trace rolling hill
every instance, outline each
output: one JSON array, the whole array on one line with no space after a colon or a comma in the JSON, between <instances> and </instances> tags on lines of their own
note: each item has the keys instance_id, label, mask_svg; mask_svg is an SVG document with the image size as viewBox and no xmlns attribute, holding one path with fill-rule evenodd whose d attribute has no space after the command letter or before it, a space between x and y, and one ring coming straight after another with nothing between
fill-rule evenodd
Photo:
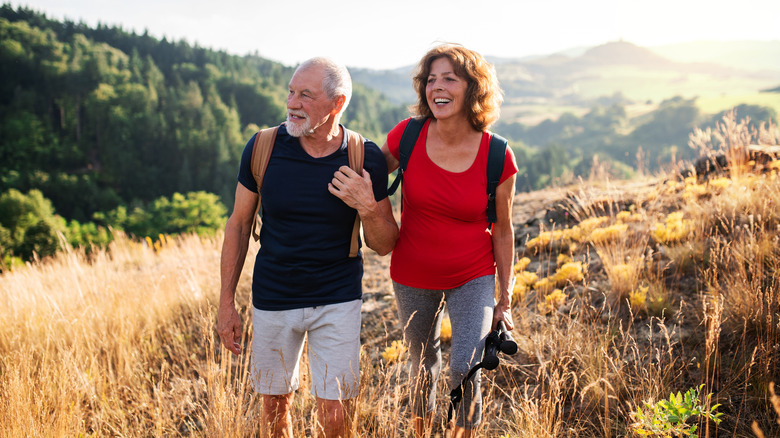
<instances>
[{"instance_id":1,"label":"rolling hill","mask_svg":"<svg viewBox=\"0 0 780 438\"><path fill-rule=\"evenodd\" d=\"M674 96L708 99L738 96L746 103L752 103L760 91L777 87L780 83L780 42L744 42L720 45L705 43L660 47L656 49L641 47L626 41L617 41L589 48L569 51L538 57L512 59L491 57L505 93L504 119L534 123L563 112L592 107L597 99L618 94L624 99L637 104L656 103ZM399 103L411 103L415 97L411 85L410 77L413 66L394 70L382 71L353 69L353 79L380 91L392 101ZM719 109L717 103L705 110L714 113L723 109L732 103L726 99ZM775 106L780 109L780 95Z\"/></svg>"}]
</instances>

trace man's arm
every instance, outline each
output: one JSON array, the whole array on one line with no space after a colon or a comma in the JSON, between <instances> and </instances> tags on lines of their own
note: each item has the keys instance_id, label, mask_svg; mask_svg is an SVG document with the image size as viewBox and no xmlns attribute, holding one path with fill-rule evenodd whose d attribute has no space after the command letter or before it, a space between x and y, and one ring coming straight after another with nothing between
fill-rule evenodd
<instances>
[{"instance_id":1,"label":"man's arm","mask_svg":"<svg viewBox=\"0 0 780 438\"><path fill-rule=\"evenodd\" d=\"M234 209L226 224L221 256L221 283L220 300L217 318L217 331L224 346L233 353L237 355L241 353L241 347L239 343L242 331L240 318L235 305L235 293L248 250L249 239L259 195L247 189L238 182L235 194Z\"/></svg>"},{"instance_id":2,"label":"man's arm","mask_svg":"<svg viewBox=\"0 0 780 438\"><path fill-rule=\"evenodd\" d=\"M364 169L361 176L347 166L342 166L335 174L333 179L328 187L329 191L358 212L362 224L367 246L381 255L385 255L392 251L398 237L399 230L392 213L392 207L388 198L376 202L374 195L370 174Z\"/></svg>"}]
</instances>

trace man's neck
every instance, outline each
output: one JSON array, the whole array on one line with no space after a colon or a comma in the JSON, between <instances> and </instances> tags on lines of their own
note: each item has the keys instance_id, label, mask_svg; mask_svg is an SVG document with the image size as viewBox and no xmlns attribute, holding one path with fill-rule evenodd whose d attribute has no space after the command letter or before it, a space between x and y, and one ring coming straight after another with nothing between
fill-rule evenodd
<instances>
[{"instance_id":1,"label":"man's neck","mask_svg":"<svg viewBox=\"0 0 780 438\"><path fill-rule=\"evenodd\" d=\"M343 138L343 133L339 123L335 122L329 126L324 125L317 128L312 134L303 136L299 138L302 147L308 154L315 158L319 158L327 156L333 153L342 146Z\"/></svg>"}]
</instances>

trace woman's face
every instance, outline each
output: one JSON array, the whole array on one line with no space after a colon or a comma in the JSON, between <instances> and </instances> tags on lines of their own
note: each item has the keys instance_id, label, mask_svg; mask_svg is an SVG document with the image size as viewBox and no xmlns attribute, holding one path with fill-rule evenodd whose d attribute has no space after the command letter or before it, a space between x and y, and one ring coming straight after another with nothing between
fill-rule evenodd
<instances>
[{"instance_id":1,"label":"woman's face","mask_svg":"<svg viewBox=\"0 0 780 438\"><path fill-rule=\"evenodd\" d=\"M444 56L433 61L427 81L426 92L426 100L435 118L438 120L444 119L456 115L461 115L465 114L465 101L467 86L466 80L456 75L451 61Z\"/></svg>"}]
</instances>

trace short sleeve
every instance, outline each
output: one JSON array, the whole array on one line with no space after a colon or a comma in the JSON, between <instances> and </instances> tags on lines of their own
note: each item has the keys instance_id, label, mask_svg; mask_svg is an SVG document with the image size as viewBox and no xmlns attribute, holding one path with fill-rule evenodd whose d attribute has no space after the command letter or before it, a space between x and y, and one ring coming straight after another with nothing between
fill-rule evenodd
<instances>
[{"instance_id":1,"label":"short sleeve","mask_svg":"<svg viewBox=\"0 0 780 438\"><path fill-rule=\"evenodd\" d=\"M369 173L372 181L374 196L376 201L381 201L387 197L388 175L386 161L379 147L373 141L365 141L364 147L365 147L364 169Z\"/></svg>"},{"instance_id":2,"label":"short sleeve","mask_svg":"<svg viewBox=\"0 0 780 438\"><path fill-rule=\"evenodd\" d=\"M251 160L256 134L254 134L247 143L243 151L237 178L239 183L252 192L257 193L257 184L252 173L251 166Z\"/></svg>"},{"instance_id":3,"label":"short sleeve","mask_svg":"<svg viewBox=\"0 0 780 438\"><path fill-rule=\"evenodd\" d=\"M399 123L388 133L386 141L389 151L396 160L399 160L399 154L400 140L406 127L411 119L412 118L407 118Z\"/></svg>"},{"instance_id":4,"label":"short sleeve","mask_svg":"<svg viewBox=\"0 0 780 438\"><path fill-rule=\"evenodd\" d=\"M504 167L499 183L502 183L513 175L518 172L518 168L515 156L511 148L512 147L507 146L506 154L504 161Z\"/></svg>"}]
</instances>

